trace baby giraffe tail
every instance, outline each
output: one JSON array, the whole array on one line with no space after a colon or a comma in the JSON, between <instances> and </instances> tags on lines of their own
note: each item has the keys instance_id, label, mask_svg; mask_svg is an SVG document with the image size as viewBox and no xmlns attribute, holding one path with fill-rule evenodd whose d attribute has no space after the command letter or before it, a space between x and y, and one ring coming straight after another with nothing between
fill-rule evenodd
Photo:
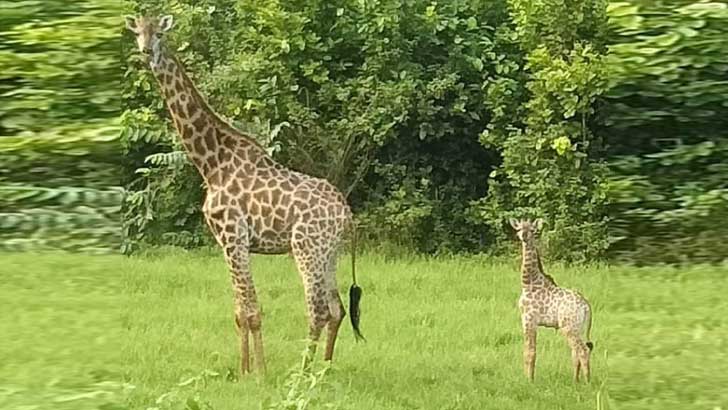
<instances>
[{"instance_id":1,"label":"baby giraffe tail","mask_svg":"<svg viewBox=\"0 0 728 410\"><path fill-rule=\"evenodd\" d=\"M586 332L587 340L586 345L589 349L590 351L594 349L594 344L591 340L591 336L590 336L592 324L592 312L590 304L589 307Z\"/></svg>"}]
</instances>

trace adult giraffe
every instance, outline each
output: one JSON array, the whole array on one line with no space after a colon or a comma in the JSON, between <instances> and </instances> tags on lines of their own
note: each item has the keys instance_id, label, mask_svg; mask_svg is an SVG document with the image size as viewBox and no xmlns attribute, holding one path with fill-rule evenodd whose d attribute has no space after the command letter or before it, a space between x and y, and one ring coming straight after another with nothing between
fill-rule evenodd
<instances>
[{"instance_id":1,"label":"adult giraffe","mask_svg":"<svg viewBox=\"0 0 728 410\"><path fill-rule=\"evenodd\" d=\"M126 27L135 34L139 50L144 54L157 81L185 150L204 180L207 194L203 207L206 222L222 248L231 273L235 300L235 321L241 337L241 373L250 372L249 334L253 337L255 364L260 373L266 372L261 331L262 320L249 264L249 253L274 254L292 253L303 282L309 317L310 358L315 349L323 328L328 325L328 331L325 360L331 360L339 327L346 313L337 289L336 276L336 252L348 228L355 237L352 214L344 196L328 181L290 170L273 160L252 137L237 130L212 110L185 72L181 63L164 44L163 37L173 26L173 17L126 17ZM353 283L350 289L351 322L356 338L360 338L358 305L361 294L352 265Z\"/></svg>"}]
</instances>

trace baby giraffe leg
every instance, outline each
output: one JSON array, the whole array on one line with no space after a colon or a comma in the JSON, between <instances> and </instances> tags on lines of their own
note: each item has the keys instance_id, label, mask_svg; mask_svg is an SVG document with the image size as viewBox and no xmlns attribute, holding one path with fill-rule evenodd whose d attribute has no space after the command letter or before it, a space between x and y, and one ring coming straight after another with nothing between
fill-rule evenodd
<instances>
[{"instance_id":1,"label":"baby giraffe leg","mask_svg":"<svg viewBox=\"0 0 728 410\"><path fill-rule=\"evenodd\" d=\"M524 368L527 378L532 381L534 380L534 375L536 356L536 339L537 329L535 325L529 324L524 324Z\"/></svg>"},{"instance_id":2,"label":"baby giraffe leg","mask_svg":"<svg viewBox=\"0 0 728 410\"><path fill-rule=\"evenodd\" d=\"M572 360L574 371L574 383L579 381L580 370L582 371L586 380L589 381L590 379L589 356L590 352L586 344L582 339L578 332L574 331L568 331L564 332L572 351Z\"/></svg>"},{"instance_id":3,"label":"baby giraffe leg","mask_svg":"<svg viewBox=\"0 0 728 410\"><path fill-rule=\"evenodd\" d=\"M590 360L591 350L584 344L582 349L582 353L580 356L580 362L583 372L585 378L587 382L590 382Z\"/></svg>"},{"instance_id":4,"label":"baby giraffe leg","mask_svg":"<svg viewBox=\"0 0 728 410\"><path fill-rule=\"evenodd\" d=\"M565 332L565 336L570 347L571 351L572 364L573 374L573 378L574 382L578 382L580 374L580 360L581 354L578 342L577 336L572 333Z\"/></svg>"}]
</instances>

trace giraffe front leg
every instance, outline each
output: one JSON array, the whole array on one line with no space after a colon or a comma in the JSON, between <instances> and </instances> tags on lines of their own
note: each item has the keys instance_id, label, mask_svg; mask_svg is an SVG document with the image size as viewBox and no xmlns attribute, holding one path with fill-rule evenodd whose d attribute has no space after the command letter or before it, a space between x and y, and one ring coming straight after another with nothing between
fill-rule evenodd
<instances>
[{"instance_id":1,"label":"giraffe front leg","mask_svg":"<svg viewBox=\"0 0 728 410\"><path fill-rule=\"evenodd\" d=\"M248 324L250 328L250 331L253 337L256 370L262 375L264 375L266 371L265 359L263 346L262 331L262 319L259 311L256 306L254 313L248 315Z\"/></svg>"},{"instance_id":2,"label":"giraffe front leg","mask_svg":"<svg viewBox=\"0 0 728 410\"><path fill-rule=\"evenodd\" d=\"M241 375L243 375L250 372L249 334L250 332L247 317L241 307L245 305L236 298L236 312L235 321L241 340L241 358L240 369Z\"/></svg>"},{"instance_id":3,"label":"giraffe front leg","mask_svg":"<svg viewBox=\"0 0 728 410\"><path fill-rule=\"evenodd\" d=\"M242 375L250 371L250 361L249 338L252 333L253 338L254 360L258 373L265 374L265 366L261 330L262 324L260 312L257 301L257 297L249 265L249 253L247 228L244 223L239 221L231 223L235 228L227 227L224 232L236 231L235 235L227 236L223 238L225 256L231 273L233 290L235 295L236 307L236 321L240 330L240 345L241 355L240 370Z\"/></svg>"},{"instance_id":4,"label":"giraffe front leg","mask_svg":"<svg viewBox=\"0 0 728 410\"><path fill-rule=\"evenodd\" d=\"M537 326L531 322L526 322L524 325L524 370L528 380L533 381L534 379L535 364L536 358L536 344Z\"/></svg>"}]
</instances>

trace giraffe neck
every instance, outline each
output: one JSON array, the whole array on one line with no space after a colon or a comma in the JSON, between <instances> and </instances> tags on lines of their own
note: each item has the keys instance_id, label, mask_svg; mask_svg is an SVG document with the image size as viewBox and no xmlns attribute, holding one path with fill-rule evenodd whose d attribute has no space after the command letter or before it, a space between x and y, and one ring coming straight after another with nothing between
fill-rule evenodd
<instances>
[{"instance_id":1,"label":"giraffe neck","mask_svg":"<svg viewBox=\"0 0 728 410\"><path fill-rule=\"evenodd\" d=\"M249 158L253 166L260 156L269 157L264 149L251 137L240 133L213 111L189 77L180 61L164 46L158 59L149 63L152 71L159 84L169 112L188 156L205 180L208 186L220 180L221 168L226 165L222 159L236 156L243 161ZM240 155L252 151L254 155ZM235 137L233 142L229 136ZM223 150L225 155L220 155Z\"/></svg>"},{"instance_id":2,"label":"giraffe neck","mask_svg":"<svg viewBox=\"0 0 728 410\"><path fill-rule=\"evenodd\" d=\"M554 283L543 271L543 267L537 247L532 243L522 242L522 264L521 268L522 280L522 287L543 286Z\"/></svg>"}]
</instances>

